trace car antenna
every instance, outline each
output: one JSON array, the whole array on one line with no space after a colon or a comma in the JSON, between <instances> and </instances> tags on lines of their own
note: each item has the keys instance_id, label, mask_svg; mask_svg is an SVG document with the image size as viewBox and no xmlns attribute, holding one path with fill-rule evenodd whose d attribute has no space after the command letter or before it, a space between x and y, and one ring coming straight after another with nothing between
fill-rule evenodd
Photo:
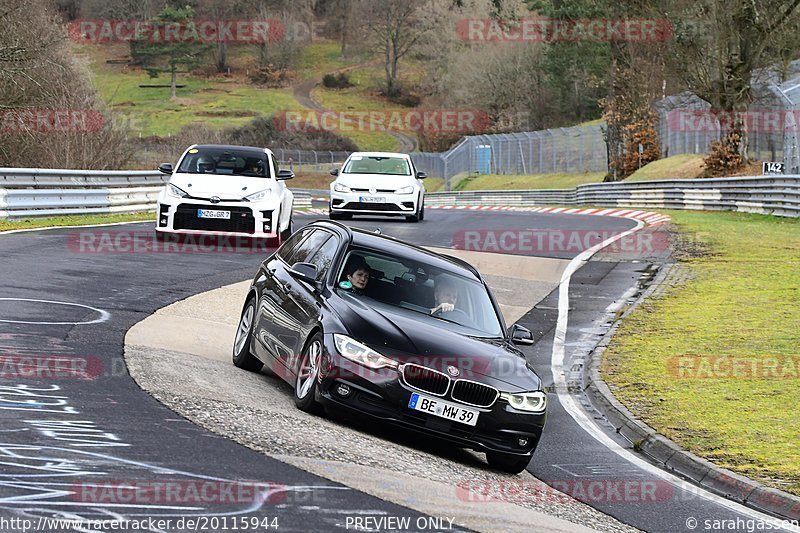
<instances>
[{"instance_id":1,"label":"car antenna","mask_svg":"<svg viewBox=\"0 0 800 533\"><path fill-rule=\"evenodd\" d=\"M382 235L382 231L381 231L380 227L376 227L374 231L374 233L381 235Z\"/></svg>"}]
</instances>

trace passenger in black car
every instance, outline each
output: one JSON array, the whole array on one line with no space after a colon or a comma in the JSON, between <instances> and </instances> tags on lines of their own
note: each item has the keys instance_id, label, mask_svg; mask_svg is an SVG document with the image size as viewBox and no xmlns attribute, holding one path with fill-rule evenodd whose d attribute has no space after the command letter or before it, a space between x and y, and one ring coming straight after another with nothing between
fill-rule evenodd
<instances>
[{"instance_id":1,"label":"passenger in black car","mask_svg":"<svg viewBox=\"0 0 800 533\"><path fill-rule=\"evenodd\" d=\"M365 260L360 256L351 256L344 270L344 279L351 284L353 293L358 294L362 294L370 278L370 269Z\"/></svg>"}]
</instances>

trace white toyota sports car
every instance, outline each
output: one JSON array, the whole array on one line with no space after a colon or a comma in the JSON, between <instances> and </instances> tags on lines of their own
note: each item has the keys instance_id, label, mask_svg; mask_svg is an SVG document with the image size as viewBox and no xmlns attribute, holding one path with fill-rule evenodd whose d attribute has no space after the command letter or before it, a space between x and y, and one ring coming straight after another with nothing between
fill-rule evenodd
<instances>
[{"instance_id":1,"label":"white toyota sports car","mask_svg":"<svg viewBox=\"0 0 800 533\"><path fill-rule=\"evenodd\" d=\"M158 170L171 176L167 185L158 197L156 231L160 239L169 234L245 235L255 238L284 239L292 233L293 194L283 182L294 177L294 172L280 169L274 154L268 149L253 147L221 145L193 145L184 152L176 168L169 164L162 164Z\"/></svg>"}]
</instances>

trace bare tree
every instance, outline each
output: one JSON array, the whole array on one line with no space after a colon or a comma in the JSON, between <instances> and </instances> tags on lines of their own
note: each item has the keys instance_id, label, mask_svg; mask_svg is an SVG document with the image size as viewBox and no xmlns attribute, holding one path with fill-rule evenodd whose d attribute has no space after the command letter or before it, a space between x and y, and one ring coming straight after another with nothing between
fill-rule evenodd
<instances>
[{"instance_id":1,"label":"bare tree","mask_svg":"<svg viewBox=\"0 0 800 533\"><path fill-rule=\"evenodd\" d=\"M72 57L66 44L67 36L51 4L43 0L31 0L25 4L12 0L0 0L0 21L4 29L0 36L0 166L37 166L55 168L83 168L88 169L119 168L127 162L131 155L123 131L115 129L110 116L97 97L90 83L87 69ZM76 122L61 128L43 129L41 123L19 119L25 115L49 118L60 116L91 115L99 119L83 128Z\"/></svg>"},{"instance_id":2,"label":"bare tree","mask_svg":"<svg viewBox=\"0 0 800 533\"><path fill-rule=\"evenodd\" d=\"M712 108L734 118L723 121L722 146L730 152L746 157L747 143L744 114L754 97L753 89L769 71L769 67L776 66L786 57L795 57L800 50L798 38L787 30L798 26L800 0L674 0L662 3L655 12L671 20L675 29L668 53L674 70L690 90L711 104Z\"/></svg>"},{"instance_id":3,"label":"bare tree","mask_svg":"<svg viewBox=\"0 0 800 533\"><path fill-rule=\"evenodd\" d=\"M384 57L386 92L387 96L395 96L399 93L398 80L398 65L401 59L408 54L421 39L435 26L435 22L432 11L424 8L432 2L424 0L373 0L368 2L368 6L361 6L366 18L367 27L376 40L378 47L382 50Z\"/></svg>"}]
</instances>

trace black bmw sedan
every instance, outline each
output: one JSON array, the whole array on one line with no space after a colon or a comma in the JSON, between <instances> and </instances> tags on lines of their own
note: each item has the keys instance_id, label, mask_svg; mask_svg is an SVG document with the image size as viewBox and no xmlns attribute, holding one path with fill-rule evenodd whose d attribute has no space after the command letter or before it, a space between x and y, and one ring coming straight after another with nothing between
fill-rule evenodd
<instances>
[{"instance_id":1,"label":"black bmw sedan","mask_svg":"<svg viewBox=\"0 0 800 533\"><path fill-rule=\"evenodd\" d=\"M515 474L524 470L536 448L546 421L547 398L539 379L515 344L532 344L532 334L516 324L508 332L497 303L478 271L462 260L432 252L386 236L347 227L336 222L318 221L296 232L260 266L247 296L233 346L233 362L238 367L259 372L264 366L293 386L296 407L309 412L344 410L362 417L372 417L485 453L490 466Z\"/></svg>"}]
</instances>

